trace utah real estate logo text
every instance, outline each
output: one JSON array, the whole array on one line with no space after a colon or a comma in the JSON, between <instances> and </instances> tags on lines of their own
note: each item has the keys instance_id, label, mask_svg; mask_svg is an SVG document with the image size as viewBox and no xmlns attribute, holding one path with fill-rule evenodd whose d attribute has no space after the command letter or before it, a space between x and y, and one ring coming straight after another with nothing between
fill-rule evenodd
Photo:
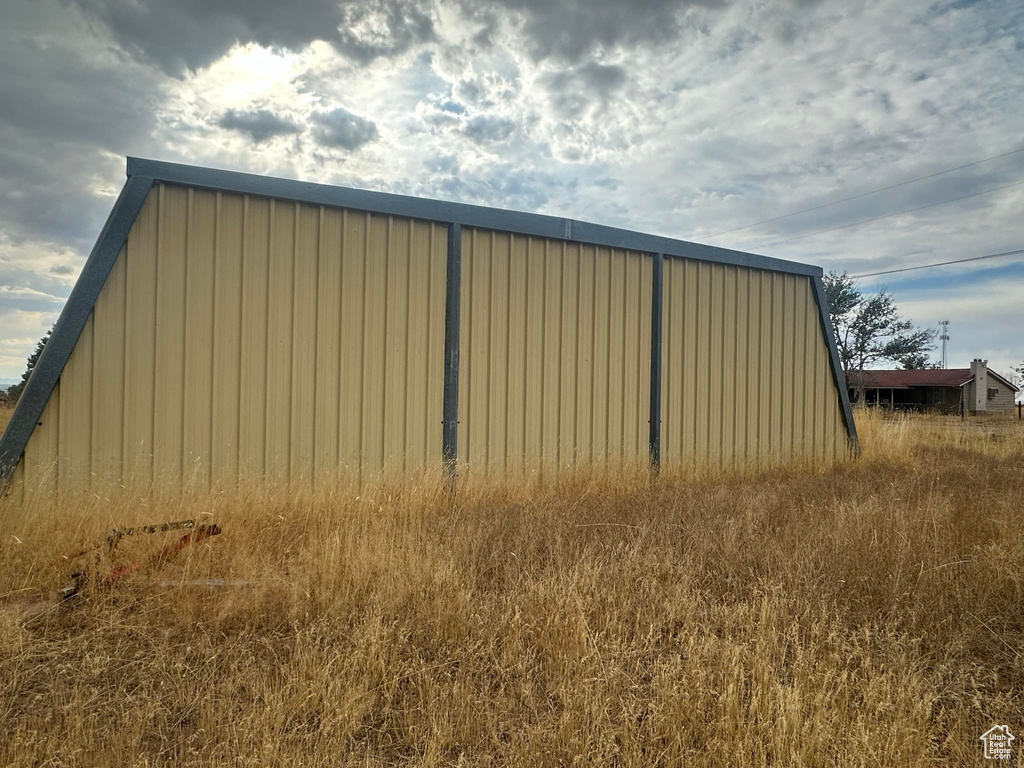
<instances>
[{"instance_id":1,"label":"utah real estate logo text","mask_svg":"<svg viewBox=\"0 0 1024 768\"><path fill-rule=\"evenodd\" d=\"M1007 725L996 725L991 728L980 737L984 744L984 755L985 759L998 759L1009 760L1011 756L1011 743L1015 738L1011 733Z\"/></svg>"}]
</instances>

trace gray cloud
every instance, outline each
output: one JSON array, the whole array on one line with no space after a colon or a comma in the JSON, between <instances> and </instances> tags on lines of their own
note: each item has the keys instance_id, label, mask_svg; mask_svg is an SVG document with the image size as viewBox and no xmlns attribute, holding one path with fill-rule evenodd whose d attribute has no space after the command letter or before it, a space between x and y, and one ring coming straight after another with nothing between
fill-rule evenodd
<instances>
[{"instance_id":1,"label":"gray cloud","mask_svg":"<svg viewBox=\"0 0 1024 768\"><path fill-rule=\"evenodd\" d=\"M551 105L561 116L566 117L577 115L585 110L595 100L606 104L627 82L627 72L622 66L601 64L596 62L589 62L580 66L563 69L546 75L542 80L550 96Z\"/></svg>"},{"instance_id":2,"label":"gray cloud","mask_svg":"<svg viewBox=\"0 0 1024 768\"><path fill-rule=\"evenodd\" d=\"M301 133L302 128L299 124L278 115L266 109L240 110L228 109L219 119L217 123L219 127L244 133L248 135L257 143L261 143L273 137Z\"/></svg>"},{"instance_id":3,"label":"gray cloud","mask_svg":"<svg viewBox=\"0 0 1024 768\"><path fill-rule=\"evenodd\" d=\"M509 138L515 127L514 123L508 119L487 115L479 115L468 120L463 129L463 133L473 141L477 143L487 143L501 141Z\"/></svg>"},{"instance_id":4,"label":"gray cloud","mask_svg":"<svg viewBox=\"0 0 1024 768\"><path fill-rule=\"evenodd\" d=\"M145 67L90 48L73 12L54 16L55 7L45 2L29 3L16 2L5 8L5 23L0 29L0 102L5 106L0 112L0 228L9 241L40 240L84 247L105 215L106 195L97 192L99 178L116 182L123 173L124 154L151 154L155 152L151 134L160 96L159 77Z\"/></svg>"},{"instance_id":5,"label":"gray cloud","mask_svg":"<svg viewBox=\"0 0 1024 768\"><path fill-rule=\"evenodd\" d=\"M457 158L454 155L443 154L432 157L424 161L424 166L428 171L439 174L454 175L459 173L459 166Z\"/></svg>"},{"instance_id":6,"label":"gray cloud","mask_svg":"<svg viewBox=\"0 0 1024 768\"><path fill-rule=\"evenodd\" d=\"M584 3L573 0L495 0L491 5L519 15L523 20L523 29L530 42L532 56L537 60L552 58L577 63L599 48L610 49L619 46L654 45L665 43L678 44L679 35L686 25L688 12L695 9L716 9L724 7L726 0L638 0L631 2L616 0L596 0Z\"/></svg>"},{"instance_id":7,"label":"gray cloud","mask_svg":"<svg viewBox=\"0 0 1024 768\"><path fill-rule=\"evenodd\" d=\"M466 108L462 105L452 100L446 100L437 104L437 106L441 111L453 114L457 114L461 115L466 113Z\"/></svg>"},{"instance_id":8,"label":"gray cloud","mask_svg":"<svg viewBox=\"0 0 1024 768\"><path fill-rule=\"evenodd\" d=\"M311 120L314 124L313 135L321 145L350 150L355 150L379 136L376 124L372 121L354 114L342 108L337 108L329 112L317 113L311 116Z\"/></svg>"},{"instance_id":9,"label":"gray cloud","mask_svg":"<svg viewBox=\"0 0 1024 768\"><path fill-rule=\"evenodd\" d=\"M187 71L201 69L219 58L237 43L255 42L263 46L297 50L317 40L329 41L340 51L356 60L365 62L381 56L399 54L416 44L434 39L434 22L431 14L422 10L416 0L311 0L298 6L276 0L78 0L66 0L83 11L93 24L108 31L123 48L136 56L153 62L170 75L181 76Z\"/></svg>"}]
</instances>

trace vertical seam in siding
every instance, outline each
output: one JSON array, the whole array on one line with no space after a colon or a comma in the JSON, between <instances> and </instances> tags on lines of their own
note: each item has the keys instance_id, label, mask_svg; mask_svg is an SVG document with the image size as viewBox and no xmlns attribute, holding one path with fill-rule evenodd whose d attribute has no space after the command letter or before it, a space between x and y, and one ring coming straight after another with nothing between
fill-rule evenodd
<instances>
[{"instance_id":1,"label":"vertical seam in siding","mask_svg":"<svg viewBox=\"0 0 1024 768\"><path fill-rule=\"evenodd\" d=\"M643 449L644 441L643 436L644 432L643 423L647 421L648 433L650 425L650 402L647 403L647 418L643 419L643 410L641 406L643 399L644 348L647 350L647 396L650 397L650 342L643 344L644 325L643 321L644 313L643 298L644 284L652 286L652 280L645 280L646 276L644 272L647 264L647 259L651 259L650 272L654 272L654 257L641 253L637 253L637 268L639 272L637 279L637 312L636 316L637 326L637 359L636 378L637 386L636 409L636 421L637 427L634 431L634 457L638 459L646 453ZM651 286L651 308L654 306L654 293ZM658 426L658 442L663 431ZM647 311L648 319L651 311ZM658 354L662 353L659 348Z\"/></svg>"},{"instance_id":2,"label":"vertical seam in siding","mask_svg":"<svg viewBox=\"0 0 1024 768\"><path fill-rule=\"evenodd\" d=\"M561 416L562 408L562 401L561 397L564 362L564 282L565 242L560 240L558 298L558 355L556 399L555 413L556 431L555 460L556 466L560 466L562 461L562 448L563 436L561 428L562 420Z\"/></svg>"},{"instance_id":3,"label":"vertical seam in siding","mask_svg":"<svg viewBox=\"0 0 1024 768\"><path fill-rule=\"evenodd\" d=\"M540 406L539 431L540 473L543 474L545 469L545 461L548 457L549 447L545 440L547 409L547 380L547 370L546 361L548 341L547 310L548 287L547 278L549 255L549 240L543 239L543 245L541 271L541 321L540 325L541 333L539 405Z\"/></svg>"},{"instance_id":4,"label":"vertical seam in siding","mask_svg":"<svg viewBox=\"0 0 1024 768\"><path fill-rule=\"evenodd\" d=\"M290 294L291 308L291 321L289 351L288 378L289 383L288 392L288 401L286 405L287 427L285 431L287 459L285 463L286 473L286 484L290 486L293 478L292 466L295 449L293 435L294 422L293 413L295 401L295 364L296 330L299 324L297 314L298 303L295 294L299 287L299 281L296 273L299 247L299 227L302 205L296 200L293 211L293 226L291 256L291 290Z\"/></svg>"},{"instance_id":5,"label":"vertical seam in siding","mask_svg":"<svg viewBox=\"0 0 1024 768\"><path fill-rule=\"evenodd\" d=\"M763 322L763 280L764 272L758 269L753 273L757 279L756 288L752 285L750 291L753 298L756 289L757 306L757 315L751 314L752 321L754 325L752 332L756 341L756 376L754 380L755 400L754 433L752 437L752 448L755 465L760 466L762 461L762 454L761 445L763 438L761 431L763 395L767 383L763 379Z\"/></svg>"},{"instance_id":6,"label":"vertical seam in siding","mask_svg":"<svg viewBox=\"0 0 1024 768\"><path fill-rule=\"evenodd\" d=\"M790 389L791 413L791 422L790 457L796 457L802 455L801 435L797 429L797 425L801 411L797 402L795 382L796 376L803 371L798 365L799 354L802 349L801 344L802 336L801 327L804 316L803 310L806 304L802 299L798 302L798 282L797 278L791 278L791 297L793 318L791 331L792 335L792 349L791 362L792 368Z\"/></svg>"},{"instance_id":7,"label":"vertical seam in siding","mask_svg":"<svg viewBox=\"0 0 1024 768\"><path fill-rule=\"evenodd\" d=\"M591 288L591 309L589 321L591 328L590 332L591 342L591 353L589 369L590 386L589 407L590 418L589 431L589 462L592 466L596 461L595 438L594 428L596 419L596 403L595 399L597 371L596 366L597 334L597 307L596 303L597 295L598 271L600 250L594 245L591 252L593 265L593 278Z\"/></svg>"},{"instance_id":8,"label":"vertical seam in siding","mask_svg":"<svg viewBox=\"0 0 1024 768\"><path fill-rule=\"evenodd\" d=\"M800 335L800 361L802 381L801 386L800 420L801 424L800 439L800 452L802 457L807 458L807 437L808 431L806 401L806 380L807 364L806 355L808 340L807 330L808 326L808 303L806 293L803 291L801 328Z\"/></svg>"},{"instance_id":9,"label":"vertical seam in siding","mask_svg":"<svg viewBox=\"0 0 1024 768\"><path fill-rule=\"evenodd\" d=\"M719 370L719 378L720 382L718 397L721 404L718 415L718 463L720 467L725 467L725 423L726 419L725 412L727 405L725 398L725 377L731 375L724 372L725 364L725 307L726 303L725 296L725 288L726 276L729 272L729 266L719 266L722 282L722 290L718 300L722 305L720 310L722 329L722 337L719 342L724 347L717 352L722 355L722 366ZM713 372L709 370L708 375L709 386L714 383L715 377Z\"/></svg>"},{"instance_id":10,"label":"vertical seam in siding","mask_svg":"<svg viewBox=\"0 0 1024 768\"><path fill-rule=\"evenodd\" d=\"M770 393L767 401L768 411L768 430L769 458L776 464L781 453L781 400L779 396L780 376L780 354L779 329L775 321L777 309L776 295L778 286L778 274L772 271L770 275L769 298L769 316L768 320L769 332L768 360L769 382Z\"/></svg>"},{"instance_id":11,"label":"vertical seam in siding","mask_svg":"<svg viewBox=\"0 0 1024 768\"><path fill-rule=\"evenodd\" d=\"M212 276L211 293L213 304L211 311L211 324L209 374L211 380L210 384L209 407L209 428L207 434L207 454L205 458L208 464L208 469L205 474L207 479L207 490L211 490L216 465L214 452L215 448L215 443L213 438L214 428L215 395L217 382L215 368L217 332L217 268L222 220L222 191L217 191L215 199L212 262L211 268Z\"/></svg>"},{"instance_id":12,"label":"vertical seam in siding","mask_svg":"<svg viewBox=\"0 0 1024 768\"><path fill-rule=\"evenodd\" d=\"M367 304L366 300L370 234L372 223L372 217L370 213L365 213L364 244L362 255L363 266L362 273L361 324L359 337L360 349L360 385L358 419L359 451L358 460L359 464L358 475L360 488L362 486L366 447L364 441L364 413L365 405L366 375L365 371L366 345L365 341Z\"/></svg>"},{"instance_id":13,"label":"vertical seam in siding","mask_svg":"<svg viewBox=\"0 0 1024 768\"><path fill-rule=\"evenodd\" d=\"M394 217L388 216L385 234L384 261L384 303L383 348L379 351L382 358L381 405L380 423L381 435L381 446L379 466L382 473L385 468L387 457L387 434L386 429L388 417L387 387L388 367L388 357L387 352L389 328L388 322L391 299L390 292L392 232Z\"/></svg>"},{"instance_id":14,"label":"vertical seam in siding","mask_svg":"<svg viewBox=\"0 0 1024 768\"><path fill-rule=\"evenodd\" d=\"M120 458L119 485L124 488L127 477L126 469L128 449L126 444L128 433L127 427L128 401L127 387L128 357L128 282L129 237L126 237L121 255L125 261L123 268L123 288L121 300L122 304L122 340L121 373L122 389L120 406L122 431L120 443Z\"/></svg>"},{"instance_id":15,"label":"vertical seam in siding","mask_svg":"<svg viewBox=\"0 0 1024 768\"><path fill-rule=\"evenodd\" d=\"M163 226L164 208L164 184L159 184L157 191L157 207L155 240L154 244L153 291L153 338L155 351L157 340L157 332L159 313L159 275L161 232ZM152 402L154 406L150 414L150 443L148 447L149 459L149 495L151 496L156 483L155 472L155 431L157 394L156 389L156 358L154 358L150 373Z\"/></svg>"},{"instance_id":16,"label":"vertical seam in siding","mask_svg":"<svg viewBox=\"0 0 1024 768\"><path fill-rule=\"evenodd\" d=\"M474 398L472 345L473 339L473 300L475 292L473 278L474 268L477 256L476 243L477 229L468 229L469 237L469 259L463 258L460 264L464 278L460 283L460 292L465 285L465 315L460 311L459 323L465 322L467 326L465 335L460 333L460 346L465 345L466 355L462 357L460 349L460 372L465 369L465 392L463 396L465 403L464 415L465 425L461 431L464 437L463 442L467 466L472 467L474 463L472 453L475 447L471 427L473 422L472 411Z\"/></svg>"},{"instance_id":17,"label":"vertical seam in siding","mask_svg":"<svg viewBox=\"0 0 1024 768\"><path fill-rule=\"evenodd\" d=\"M614 249L608 249L608 271L606 312L605 319L606 337L605 372L605 413L604 459L606 463L610 456L611 387L611 374L612 362L611 357L612 321L612 298L613 292L612 288L614 259L615 253Z\"/></svg>"},{"instance_id":18,"label":"vertical seam in siding","mask_svg":"<svg viewBox=\"0 0 1024 768\"><path fill-rule=\"evenodd\" d=\"M319 348L319 303L321 262L324 256L324 240L323 236L325 212L324 206L319 206L317 234L317 256L313 284L313 305L314 333L312 343L312 382L313 388L312 397L311 450L310 483L315 487L317 476L318 457L317 450L317 420Z\"/></svg>"},{"instance_id":19,"label":"vertical seam in siding","mask_svg":"<svg viewBox=\"0 0 1024 768\"><path fill-rule=\"evenodd\" d=\"M247 259L246 241L249 224L249 211L250 199L249 195L243 195L242 206L240 254L238 297L239 301L238 319L239 325L239 341L236 352L237 356L236 407L237 417L235 427L235 450L232 459L234 466L234 483L237 488L240 480L241 468L240 454L241 450L242 396L243 366L243 344L241 338L244 331L245 277L245 267Z\"/></svg>"},{"instance_id":20,"label":"vertical seam in siding","mask_svg":"<svg viewBox=\"0 0 1024 768\"><path fill-rule=\"evenodd\" d=\"M404 279L405 285L405 299L403 311L405 315L404 334L404 368L402 380L403 387L402 392L403 413L402 428L402 460L403 472L407 471L409 465L408 448L409 396L409 379L412 374L410 359L410 302L411 292L410 279L412 272L413 250L413 243L415 235L415 223L414 219L408 219L408 228L407 254Z\"/></svg>"},{"instance_id":21,"label":"vertical seam in siding","mask_svg":"<svg viewBox=\"0 0 1024 768\"><path fill-rule=\"evenodd\" d=\"M660 353L662 357L664 370L662 401L662 414L664 422L670 427L663 435L662 453L664 458L666 454L671 455L673 414L670 395L674 381L674 367L672 351L672 324L673 264L670 259L665 259L663 263L662 306L662 326L663 330Z\"/></svg>"},{"instance_id":22,"label":"vertical seam in siding","mask_svg":"<svg viewBox=\"0 0 1024 768\"><path fill-rule=\"evenodd\" d=\"M743 414L743 431L742 452L744 464L749 464L750 458L750 418L751 400L749 396L750 390L751 370L747 366L744 385L743 399L744 403ZM750 286L753 275L752 269L745 271L745 295L744 299L746 309L744 317L744 331L745 336L743 362L746 367L749 363L751 338L750 327L751 306L750 301Z\"/></svg>"},{"instance_id":23,"label":"vertical seam in siding","mask_svg":"<svg viewBox=\"0 0 1024 768\"><path fill-rule=\"evenodd\" d=\"M731 310L725 314L730 318L731 329L732 360L727 362L729 370L723 374L729 376L731 381L730 416L729 435L730 441L728 462L729 466L736 466L738 415L737 401L738 393L738 381L735 375L737 368L739 335L738 328L738 313L739 293L738 267L729 266L726 272L731 286L728 291L732 299Z\"/></svg>"},{"instance_id":24,"label":"vertical seam in siding","mask_svg":"<svg viewBox=\"0 0 1024 768\"><path fill-rule=\"evenodd\" d=\"M506 329L505 362L505 389L504 393L505 413L505 428L504 432L505 446L503 461L503 468L507 470L509 457L511 450L511 434L509 417L510 413L510 388L511 372L510 368L511 356L511 340L512 306L511 302L512 292L513 235L509 233L509 240L506 275L506 312L507 316Z\"/></svg>"},{"instance_id":25,"label":"vertical seam in siding","mask_svg":"<svg viewBox=\"0 0 1024 768\"><path fill-rule=\"evenodd\" d=\"M346 254L345 248L348 230L348 209L341 209L341 235L339 239L338 266L339 279L338 294L337 298L339 309L338 317L339 329L337 353L338 389L336 394L337 406L337 418L333 428L337 433L334 464L335 471L340 472L342 451L341 443L342 437L342 430L344 390L343 386L344 350L345 341L343 331L345 311L344 297Z\"/></svg>"},{"instance_id":26,"label":"vertical seam in siding","mask_svg":"<svg viewBox=\"0 0 1024 768\"><path fill-rule=\"evenodd\" d=\"M573 395L578 401L579 395L580 357L579 328L582 260L582 244L577 244L576 257L576 273L574 307L576 314L576 332L574 336L574 357L576 364L573 385ZM572 430L573 444L571 462L574 466L578 460L579 446L578 431L579 411L575 402L572 411L572 420L573 426Z\"/></svg>"},{"instance_id":27,"label":"vertical seam in siding","mask_svg":"<svg viewBox=\"0 0 1024 768\"><path fill-rule=\"evenodd\" d=\"M183 358L181 368L181 397L182 409L179 415L180 423L179 483L184 487L185 473L185 410L187 405L185 401L187 378L188 361L190 357L187 347L188 307L188 280L193 221L194 189L190 187L187 192L186 223L185 231L183 301L183 311L181 335L182 340Z\"/></svg>"},{"instance_id":28,"label":"vertical seam in siding","mask_svg":"<svg viewBox=\"0 0 1024 768\"><path fill-rule=\"evenodd\" d=\"M267 443L267 433L269 429L267 422L270 418L267 412L267 390L270 385L270 281L271 261L273 257L273 239L274 229L273 222L276 207L275 202L271 197L266 223L266 285L263 294L263 314L264 322L263 345L263 419L263 450L262 465L259 472L265 479L266 475L267 453L271 448Z\"/></svg>"},{"instance_id":29,"label":"vertical seam in siding","mask_svg":"<svg viewBox=\"0 0 1024 768\"><path fill-rule=\"evenodd\" d=\"M430 339L432 326L433 308L433 297L432 293L433 281L433 272L435 229L435 222L429 222L429 238L427 252L427 285L425 335L424 342L425 356L424 387L427 394L430 390L429 381L430 377L431 357ZM423 466L426 467L428 462L428 446L430 442L430 425L431 403L428 402L424 410L424 427Z\"/></svg>"},{"instance_id":30,"label":"vertical seam in siding","mask_svg":"<svg viewBox=\"0 0 1024 768\"><path fill-rule=\"evenodd\" d=\"M625 364L627 357L626 350L628 326L628 285L631 256L630 251L622 251L623 269L621 288L622 300L622 322L620 359L618 360L616 377L620 379L619 395L620 401L619 428L621 435L619 439L619 462L621 466L625 462L627 440L626 433L626 375Z\"/></svg>"},{"instance_id":31,"label":"vertical seam in siding","mask_svg":"<svg viewBox=\"0 0 1024 768\"><path fill-rule=\"evenodd\" d=\"M523 466L525 471L526 465L527 439L527 398L528 356L529 336L528 329L529 307L529 300L530 254L532 238L527 235L525 247L524 280L523 292L524 296L523 329L523 388L522 411L522 444Z\"/></svg>"},{"instance_id":32,"label":"vertical seam in siding","mask_svg":"<svg viewBox=\"0 0 1024 768\"><path fill-rule=\"evenodd\" d=\"M712 361L716 353L713 347L714 335L714 328L712 316L716 308L714 304L716 298L715 291L715 275L718 265L714 264L708 264L708 318L707 322L708 334L706 341L707 356L705 364L705 370L707 381L707 390L708 404L711 400L714 383L714 372L712 368ZM708 451L707 456L710 460L710 453L712 430L716 428L712 423L712 413L709 406L706 422L707 426L706 438ZM722 399L720 392L714 396L719 405L717 416L719 421L718 430L720 436L720 428L723 417L721 407ZM718 460L721 461L721 441L719 440L718 449L719 453Z\"/></svg>"},{"instance_id":33,"label":"vertical seam in siding","mask_svg":"<svg viewBox=\"0 0 1024 768\"><path fill-rule=\"evenodd\" d=\"M491 473L491 373L493 368L491 335L494 311L494 267L495 233L491 230L489 246L489 266L488 270L489 290L487 306L487 318L485 344L486 352L484 363L484 373L486 378L485 395L484 428L485 457L484 461L487 475Z\"/></svg>"},{"instance_id":34,"label":"vertical seam in siding","mask_svg":"<svg viewBox=\"0 0 1024 768\"><path fill-rule=\"evenodd\" d=\"M791 334L788 346L789 354L787 359L790 382L787 398L790 404L789 443L789 459L796 455L797 436L796 432L797 410L795 396L795 389L792 385L792 378L796 370L797 329L796 290L796 277L787 276L786 281L789 286L788 297L792 315L792 327L786 330Z\"/></svg>"},{"instance_id":35,"label":"vertical seam in siding","mask_svg":"<svg viewBox=\"0 0 1024 768\"><path fill-rule=\"evenodd\" d=\"M700 369L702 361L700 356L701 346L700 334L702 313L704 309L702 305L702 267L701 262L696 262L693 269L695 281L694 294L694 351L693 400L694 415L693 422L693 459L695 463L699 460L700 450L698 435L700 420L697 412L703 407L705 411L705 421L707 418L707 412L706 403L700 403L697 399L698 386L697 380L701 373Z\"/></svg>"}]
</instances>

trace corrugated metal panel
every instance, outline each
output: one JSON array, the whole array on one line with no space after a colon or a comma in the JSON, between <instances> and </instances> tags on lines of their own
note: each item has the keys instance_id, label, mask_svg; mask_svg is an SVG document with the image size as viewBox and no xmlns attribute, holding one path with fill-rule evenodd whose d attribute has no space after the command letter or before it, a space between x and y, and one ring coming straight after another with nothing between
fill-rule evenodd
<instances>
[{"instance_id":1,"label":"corrugated metal panel","mask_svg":"<svg viewBox=\"0 0 1024 768\"><path fill-rule=\"evenodd\" d=\"M388 468L404 470L439 465L446 231L443 226L405 219L159 184L150 193L25 452L21 471L26 489L113 492L123 484L140 490L219 487L252 473L278 481L324 480L339 472L364 478Z\"/></svg>"},{"instance_id":2,"label":"corrugated metal panel","mask_svg":"<svg viewBox=\"0 0 1024 768\"><path fill-rule=\"evenodd\" d=\"M123 486L139 490L228 487L247 475L283 482L320 481L341 474L363 480L380 471L440 468L445 298L446 229L442 224L157 183L140 212L24 453L17 477L30 495L82 490L109 495ZM591 463L645 461L647 453L652 258L648 254L464 227L462 245L459 462L484 474ZM664 268L662 427L662 463L736 465L801 457L833 459L849 451L810 277L734 265L670 258Z\"/></svg>"},{"instance_id":3,"label":"corrugated metal panel","mask_svg":"<svg viewBox=\"0 0 1024 768\"><path fill-rule=\"evenodd\" d=\"M809 278L801 276L679 259L667 259L664 264L662 430L662 464L740 465L754 462L765 463L797 457L832 459L847 451L845 432Z\"/></svg>"},{"instance_id":4,"label":"corrugated metal panel","mask_svg":"<svg viewBox=\"0 0 1024 768\"><path fill-rule=\"evenodd\" d=\"M649 401L651 277L651 258L644 254L475 229L463 229L460 346L459 452L461 464L488 474L501 470L559 466L578 462L646 460Z\"/></svg>"}]
</instances>

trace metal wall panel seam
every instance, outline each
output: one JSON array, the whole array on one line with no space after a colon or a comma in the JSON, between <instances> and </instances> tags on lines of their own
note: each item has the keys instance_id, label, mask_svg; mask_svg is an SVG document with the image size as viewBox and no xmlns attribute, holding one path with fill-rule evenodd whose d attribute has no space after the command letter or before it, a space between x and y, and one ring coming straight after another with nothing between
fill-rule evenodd
<instances>
[{"instance_id":1,"label":"metal wall panel seam","mask_svg":"<svg viewBox=\"0 0 1024 768\"><path fill-rule=\"evenodd\" d=\"M151 176L135 175L127 180L119 195L76 283L4 432L0 439L0 490L4 487L18 464L35 427L91 313L97 299L153 184Z\"/></svg>"},{"instance_id":2,"label":"metal wall panel seam","mask_svg":"<svg viewBox=\"0 0 1024 768\"><path fill-rule=\"evenodd\" d=\"M649 415L649 457L652 471L656 473L660 470L661 456L661 399L662 377L662 328L663 254L657 252L652 254L651 340L650 349L650 392Z\"/></svg>"},{"instance_id":3,"label":"metal wall panel seam","mask_svg":"<svg viewBox=\"0 0 1024 768\"><path fill-rule=\"evenodd\" d=\"M441 222L458 221L462 226L496 230L532 236L594 244L613 248L662 253L669 258L684 258L819 277L822 273L821 267L660 236L647 234L563 218L363 190L129 157L127 161L128 175L142 174L172 183L211 189L217 189Z\"/></svg>"},{"instance_id":4,"label":"metal wall panel seam","mask_svg":"<svg viewBox=\"0 0 1024 768\"><path fill-rule=\"evenodd\" d=\"M460 310L462 229L461 224L453 222L448 225L446 281L443 412L442 457L448 482L454 484L456 477L458 417L459 335Z\"/></svg>"},{"instance_id":5,"label":"metal wall panel seam","mask_svg":"<svg viewBox=\"0 0 1024 768\"><path fill-rule=\"evenodd\" d=\"M859 442L845 381L845 376L842 369L822 278L818 276L811 277L815 300L818 306L821 329L827 345L831 372L833 381L837 390L840 407L852 452L855 457L859 456L860 452Z\"/></svg>"}]
</instances>

